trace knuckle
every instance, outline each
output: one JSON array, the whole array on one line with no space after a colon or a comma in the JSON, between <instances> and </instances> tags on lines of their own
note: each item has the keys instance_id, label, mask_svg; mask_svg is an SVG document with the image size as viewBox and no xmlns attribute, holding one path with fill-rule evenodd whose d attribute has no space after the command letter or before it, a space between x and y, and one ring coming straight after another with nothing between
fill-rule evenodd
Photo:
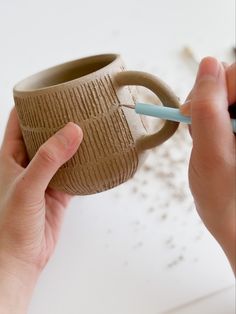
<instances>
[{"instance_id":1,"label":"knuckle","mask_svg":"<svg viewBox=\"0 0 236 314\"><path fill-rule=\"evenodd\" d=\"M210 98L207 98L203 99L195 100L192 105L192 114L195 115L199 116L203 119L213 118L219 115L219 107L215 99Z\"/></svg>"},{"instance_id":2,"label":"knuckle","mask_svg":"<svg viewBox=\"0 0 236 314\"><path fill-rule=\"evenodd\" d=\"M57 163L58 159L55 153L46 145L42 145L39 150L38 152L38 156L41 161L46 164L53 164Z\"/></svg>"}]
</instances>

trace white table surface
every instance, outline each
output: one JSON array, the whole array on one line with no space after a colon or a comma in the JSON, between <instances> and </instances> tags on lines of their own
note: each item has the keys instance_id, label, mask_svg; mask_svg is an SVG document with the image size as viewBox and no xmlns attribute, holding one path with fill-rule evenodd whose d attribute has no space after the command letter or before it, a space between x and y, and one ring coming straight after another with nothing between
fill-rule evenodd
<instances>
[{"instance_id":1,"label":"white table surface","mask_svg":"<svg viewBox=\"0 0 236 314\"><path fill-rule=\"evenodd\" d=\"M29 314L155 314L159 313L192 314L196 313L211 314L231 314L235 313L234 296L234 279L226 258L219 246L204 227L195 211L191 195L188 188L187 169L191 145L191 140L185 127L181 128L170 140L150 153L144 167L135 175L134 179L115 189L98 195L74 198L68 210L57 250L42 275L35 291ZM232 47L235 43L235 0L171 0L122 0L118 1L106 0L95 1L67 0L60 1L0 0L0 142L2 137L9 112L13 105L12 88L17 81L26 76L55 64L87 55L106 52L118 52L122 54L129 69L148 71L159 76L168 83L183 102L193 83L197 66L183 54L184 46L190 47L198 60L207 55L212 55L229 62L233 61Z\"/></svg>"}]
</instances>

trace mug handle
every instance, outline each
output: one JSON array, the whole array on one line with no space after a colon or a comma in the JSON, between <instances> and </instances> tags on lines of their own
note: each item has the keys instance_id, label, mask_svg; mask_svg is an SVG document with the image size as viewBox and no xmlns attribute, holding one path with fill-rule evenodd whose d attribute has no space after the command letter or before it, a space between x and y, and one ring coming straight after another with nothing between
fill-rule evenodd
<instances>
[{"instance_id":1,"label":"mug handle","mask_svg":"<svg viewBox=\"0 0 236 314\"><path fill-rule=\"evenodd\" d=\"M175 108L179 108L180 104L178 99L176 96L164 82L155 76L145 72L137 71L123 71L116 74L115 79L119 86L132 85L139 85L145 87L149 89L156 94L161 101L163 105ZM163 127L157 132L153 134L142 136L137 142L137 148L142 151L153 148L161 144L174 134L178 127L179 123L171 121L165 121Z\"/></svg>"}]
</instances>

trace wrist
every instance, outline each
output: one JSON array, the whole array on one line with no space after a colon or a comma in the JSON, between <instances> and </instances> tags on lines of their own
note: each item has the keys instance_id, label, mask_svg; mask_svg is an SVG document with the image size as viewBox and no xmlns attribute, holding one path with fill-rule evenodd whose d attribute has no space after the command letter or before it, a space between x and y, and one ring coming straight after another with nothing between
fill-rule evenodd
<instances>
[{"instance_id":1,"label":"wrist","mask_svg":"<svg viewBox=\"0 0 236 314\"><path fill-rule=\"evenodd\" d=\"M220 235L217 240L219 240L218 241L225 253L230 263L235 275L236 275L236 229L235 224L234 222L231 226L231 228L229 228L227 233L223 234Z\"/></svg>"},{"instance_id":2,"label":"wrist","mask_svg":"<svg viewBox=\"0 0 236 314\"><path fill-rule=\"evenodd\" d=\"M216 203L214 206L209 206L205 204L201 206L195 201L196 206L197 210L205 225L220 245L225 253L236 276L236 204L235 199L231 203L226 206L222 206L222 203L218 208Z\"/></svg>"},{"instance_id":3,"label":"wrist","mask_svg":"<svg viewBox=\"0 0 236 314\"><path fill-rule=\"evenodd\" d=\"M10 257L0 253L0 313L13 314L26 314L28 306L30 302L34 288L38 278L38 274L37 270L21 261L19 261L12 257Z\"/></svg>"}]
</instances>

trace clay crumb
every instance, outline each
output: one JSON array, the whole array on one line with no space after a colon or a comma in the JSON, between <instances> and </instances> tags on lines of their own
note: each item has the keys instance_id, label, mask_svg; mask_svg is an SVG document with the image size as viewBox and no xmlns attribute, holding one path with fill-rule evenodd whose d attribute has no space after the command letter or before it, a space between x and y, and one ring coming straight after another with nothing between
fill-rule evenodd
<instances>
[{"instance_id":1,"label":"clay crumb","mask_svg":"<svg viewBox=\"0 0 236 314\"><path fill-rule=\"evenodd\" d=\"M166 244L168 244L172 242L173 242L173 237L172 236L170 237L166 240Z\"/></svg>"},{"instance_id":2,"label":"clay crumb","mask_svg":"<svg viewBox=\"0 0 236 314\"><path fill-rule=\"evenodd\" d=\"M173 198L174 198L180 201L184 201L186 197L185 193L182 191L176 191L172 194Z\"/></svg>"},{"instance_id":3,"label":"clay crumb","mask_svg":"<svg viewBox=\"0 0 236 314\"><path fill-rule=\"evenodd\" d=\"M168 201L167 201L162 205L165 209L166 208L170 206L170 202Z\"/></svg>"},{"instance_id":4,"label":"clay crumb","mask_svg":"<svg viewBox=\"0 0 236 314\"><path fill-rule=\"evenodd\" d=\"M133 225L138 226L140 225L140 221L138 220L136 220L132 222Z\"/></svg>"},{"instance_id":5,"label":"clay crumb","mask_svg":"<svg viewBox=\"0 0 236 314\"><path fill-rule=\"evenodd\" d=\"M167 265L168 268L171 268L178 265L180 262L184 260L184 256L180 255L179 257L168 264Z\"/></svg>"},{"instance_id":6,"label":"clay crumb","mask_svg":"<svg viewBox=\"0 0 236 314\"><path fill-rule=\"evenodd\" d=\"M149 196L145 193L141 193L141 197L145 199Z\"/></svg>"},{"instance_id":7,"label":"clay crumb","mask_svg":"<svg viewBox=\"0 0 236 314\"><path fill-rule=\"evenodd\" d=\"M143 170L147 172L152 170L152 167L148 165L144 165L143 168Z\"/></svg>"},{"instance_id":8,"label":"clay crumb","mask_svg":"<svg viewBox=\"0 0 236 314\"><path fill-rule=\"evenodd\" d=\"M149 213L149 214L154 212L155 210L155 208L153 207L149 207L147 212Z\"/></svg>"},{"instance_id":9,"label":"clay crumb","mask_svg":"<svg viewBox=\"0 0 236 314\"><path fill-rule=\"evenodd\" d=\"M167 265L168 268L171 268L177 265L178 262L177 261L173 261L168 264Z\"/></svg>"},{"instance_id":10,"label":"clay crumb","mask_svg":"<svg viewBox=\"0 0 236 314\"><path fill-rule=\"evenodd\" d=\"M132 193L135 194L138 192L138 189L135 185L132 189Z\"/></svg>"},{"instance_id":11,"label":"clay crumb","mask_svg":"<svg viewBox=\"0 0 236 314\"><path fill-rule=\"evenodd\" d=\"M164 214L162 214L160 218L161 218L162 221L166 220L168 216L165 212Z\"/></svg>"},{"instance_id":12,"label":"clay crumb","mask_svg":"<svg viewBox=\"0 0 236 314\"><path fill-rule=\"evenodd\" d=\"M136 243L133 247L136 249L142 247L143 246L143 242L139 241L141 242Z\"/></svg>"},{"instance_id":13,"label":"clay crumb","mask_svg":"<svg viewBox=\"0 0 236 314\"><path fill-rule=\"evenodd\" d=\"M193 51L191 47L187 46L185 46L182 50L182 54L184 58L190 60L197 65L199 64L199 62L196 57L194 52Z\"/></svg>"},{"instance_id":14,"label":"clay crumb","mask_svg":"<svg viewBox=\"0 0 236 314\"><path fill-rule=\"evenodd\" d=\"M184 256L182 255L181 254L178 258L179 262L180 261L184 260Z\"/></svg>"}]
</instances>

